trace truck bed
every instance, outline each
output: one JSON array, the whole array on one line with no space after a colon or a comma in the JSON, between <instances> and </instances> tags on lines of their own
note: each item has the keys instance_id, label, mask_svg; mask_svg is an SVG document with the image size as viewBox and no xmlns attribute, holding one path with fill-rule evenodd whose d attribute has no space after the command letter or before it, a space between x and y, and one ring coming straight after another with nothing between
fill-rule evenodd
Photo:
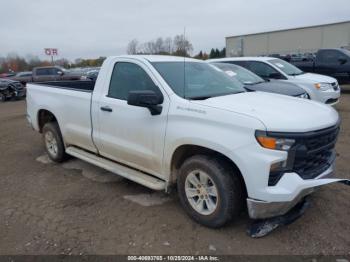
<instances>
[{"instance_id":1,"label":"truck bed","mask_svg":"<svg viewBox=\"0 0 350 262\"><path fill-rule=\"evenodd\" d=\"M57 81L39 82L34 84L39 85L41 85L56 88L61 88L79 91L91 92L94 90L95 82L96 81L86 80L74 80L70 81Z\"/></svg>"},{"instance_id":2,"label":"truck bed","mask_svg":"<svg viewBox=\"0 0 350 262\"><path fill-rule=\"evenodd\" d=\"M42 108L52 113L59 121L61 130L67 144L72 144L86 148L93 152L94 152L95 148L93 144L91 136L92 130L90 109L91 111L91 104L92 92L94 88L95 82L91 81L78 81L55 81L35 83L28 83L27 88L27 112L31 119L32 124L35 129L39 131L38 111L39 113Z\"/></svg>"}]
</instances>

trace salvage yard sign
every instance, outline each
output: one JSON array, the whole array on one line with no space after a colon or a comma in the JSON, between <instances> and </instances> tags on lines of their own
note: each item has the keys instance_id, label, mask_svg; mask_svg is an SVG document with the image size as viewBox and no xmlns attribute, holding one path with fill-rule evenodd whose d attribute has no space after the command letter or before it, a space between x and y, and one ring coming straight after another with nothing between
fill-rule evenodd
<instances>
[{"instance_id":1,"label":"salvage yard sign","mask_svg":"<svg viewBox=\"0 0 350 262\"><path fill-rule=\"evenodd\" d=\"M53 62L53 58L54 56L58 56L58 49L56 48L44 48L44 51L47 56L51 56L52 64Z\"/></svg>"},{"instance_id":2,"label":"salvage yard sign","mask_svg":"<svg viewBox=\"0 0 350 262\"><path fill-rule=\"evenodd\" d=\"M46 55L51 56L57 56L58 54L58 49L56 48L45 48L44 50Z\"/></svg>"}]
</instances>

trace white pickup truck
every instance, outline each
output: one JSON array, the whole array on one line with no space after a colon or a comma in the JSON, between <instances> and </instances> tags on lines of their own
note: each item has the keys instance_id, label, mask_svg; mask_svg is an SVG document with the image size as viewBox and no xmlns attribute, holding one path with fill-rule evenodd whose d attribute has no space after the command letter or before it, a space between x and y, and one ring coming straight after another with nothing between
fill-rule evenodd
<instances>
[{"instance_id":1,"label":"white pickup truck","mask_svg":"<svg viewBox=\"0 0 350 262\"><path fill-rule=\"evenodd\" d=\"M334 169L335 153L334 149L339 129L339 115L333 108L313 101L260 92L246 92L243 86L212 65L194 59L163 56L119 56L106 59L95 83L91 81L51 82L39 84L27 84L27 118L34 129L42 134L48 155L54 161L61 162L69 155L76 157L155 190L168 190L176 184L181 203L189 216L201 224L211 227L220 227L238 215L245 206L251 218L258 219L283 215L317 187L342 180L329 178Z\"/></svg>"}]
</instances>

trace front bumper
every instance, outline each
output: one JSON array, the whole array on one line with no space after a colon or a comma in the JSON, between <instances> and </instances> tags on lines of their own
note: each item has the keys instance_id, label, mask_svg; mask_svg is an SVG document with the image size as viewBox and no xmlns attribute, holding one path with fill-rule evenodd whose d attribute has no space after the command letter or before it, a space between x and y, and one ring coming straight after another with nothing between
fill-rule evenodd
<instances>
[{"instance_id":1,"label":"front bumper","mask_svg":"<svg viewBox=\"0 0 350 262\"><path fill-rule=\"evenodd\" d=\"M338 103L339 101L340 95L341 93L340 88L336 90L331 89L324 91L317 91L319 92L317 96L319 97L315 100L318 100L323 103L330 105L334 105Z\"/></svg>"},{"instance_id":2,"label":"front bumper","mask_svg":"<svg viewBox=\"0 0 350 262\"><path fill-rule=\"evenodd\" d=\"M344 182L349 180L339 179L333 179L329 178L333 173L334 169L334 165L333 165L315 179L303 180L298 174L294 173L286 173L281 179L276 186L271 188L271 193L277 196L282 193L283 194L287 194L291 199L287 201L280 201L272 202L248 198L247 203L248 211L250 218L255 219L262 219L269 218L286 214L290 210L295 206L306 196L314 192L315 188L324 185L337 182Z\"/></svg>"},{"instance_id":3,"label":"front bumper","mask_svg":"<svg viewBox=\"0 0 350 262\"><path fill-rule=\"evenodd\" d=\"M250 218L255 219L264 219L278 216L283 215L285 214L295 206L306 196L312 193L315 190L312 188L308 189L306 189L300 192L298 196L293 199L292 201L286 202L268 202L259 200L251 199L247 198L247 203L248 211Z\"/></svg>"}]
</instances>

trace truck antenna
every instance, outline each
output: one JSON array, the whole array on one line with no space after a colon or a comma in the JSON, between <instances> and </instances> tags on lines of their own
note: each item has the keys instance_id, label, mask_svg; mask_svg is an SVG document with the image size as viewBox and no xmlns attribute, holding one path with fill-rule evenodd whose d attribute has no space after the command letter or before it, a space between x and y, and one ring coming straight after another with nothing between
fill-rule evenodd
<instances>
[{"instance_id":1,"label":"truck antenna","mask_svg":"<svg viewBox=\"0 0 350 262\"><path fill-rule=\"evenodd\" d=\"M186 27L184 27L183 37L182 41L183 55L183 60L184 76L184 97L186 100L186 60L185 62L186 56L186 50L185 43L186 31Z\"/></svg>"}]
</instances>

